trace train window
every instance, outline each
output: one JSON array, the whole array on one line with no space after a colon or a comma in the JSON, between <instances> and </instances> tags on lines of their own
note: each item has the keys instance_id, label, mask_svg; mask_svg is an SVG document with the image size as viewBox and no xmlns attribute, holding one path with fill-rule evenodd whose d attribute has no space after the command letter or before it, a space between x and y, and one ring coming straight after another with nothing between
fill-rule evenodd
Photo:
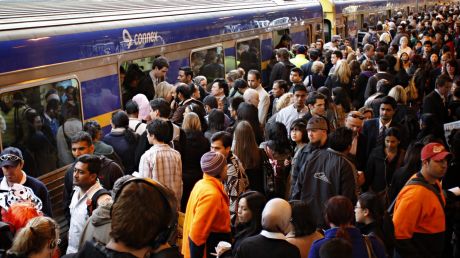
<instances>
[{"instance_id":1,"label":"train window","mask_svg":"<svg viewBox=\"0 0 460 258\"><path fill-rule=\"evenodd\" d=\"M81 101L79 85L77 79L68 79L66 80L37 85L34 87L7 92L0 94L1 107L0 114L1 139L3 148L13 146L21 149L25 162L25 166L24 170L30 175L36 177L43 175L65 165L69 164L74 161L70 148L70 138L77 132L82 130Z\"/></svg>"},{"instance_id":2,"label":"train window","mask_svg":"<svg viewBox=\"0 0 460 258\"><path fill-rule=\"evenodd\" d=\"M282 30L274 31L273 34L272 39L273 45L275 49L282 48L286 48L290 49L290 48L292 41L289 35L290 34L289 29L286 29Z\"/></svg>"},{"instance_id":3,"label":"train window","mask_svg":"<svg viewBox=\"0 0 460 258\"><path fill-rule=\"evenodd\" d=\"M224 78L225 74L224 65L224 61L223 46L218 46L216 47L210 48L202 50L196 50L192 51L191 56L191 62L190 60L191 67L195 75L201 75L207 78L208 83L212 82L215 78Z\"/></svg>"},{"instance_id":4,"label":"train window","mask_svg":"<svg viewBox=\"0 0 460 258\"><path fill-rule=\"evenodd\" d=\"M245 41L237 42L236 47L237 51L236 56L237 54L237 67L240 67L247 71L254 69L261 71L260 52L261 54L260 47L260 39L256 38L257 39L253 39Z\"/></svg>"}]
</instances>

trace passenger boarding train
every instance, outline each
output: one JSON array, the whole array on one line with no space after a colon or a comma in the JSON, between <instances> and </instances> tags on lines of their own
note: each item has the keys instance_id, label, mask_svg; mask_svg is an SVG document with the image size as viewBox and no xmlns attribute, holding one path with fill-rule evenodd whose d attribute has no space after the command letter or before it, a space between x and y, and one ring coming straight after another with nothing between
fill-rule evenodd
<instances>
[{"instance_id":1,"label":"passenger boarding train","mask_svg":"<svg viewBox=\"0 0 460 258\"><path fill-rule=\"evenodd\" d=\"M1 2L0 21L0 111L1 147L23 144L25 136L18 132L28 126L33 126L34 121L19 126L16 119L22 115L12 111L20 105L23 111L32 108L43 114L47 103L52 97L61 103L61 117L68 117L78 122L97 120L103 128L109 129L112 111L121 109L121 80L120 67L126 68L130 63L137 63L145 71L151 70L152 60L159 56L164 56L171 62L166 80L174 84L180 66L191 66L198 76L202 67L213 63L218 77L224 77L224 73L234 69L244 61L243 54L250 49L257 57L258 66L266 77L266 69L274 48L284 34L289 34L293 43L308 44L320 38L330 38L331 34L354 37L364 22L371 24L378 20L391 16L396 10L405 13L428 8L433 5L425 0L418 0L418 4L411 0L301 0L258 0L254 1L232 0L206 0L188 1L180 0L158 1L94 1L90 0L78 1L22 1L9 0ZM49 171L41 171L39 176L48 186L55 201L60 201L64 165L57 160L57 166Z\"/></svg>"}]
</instances>

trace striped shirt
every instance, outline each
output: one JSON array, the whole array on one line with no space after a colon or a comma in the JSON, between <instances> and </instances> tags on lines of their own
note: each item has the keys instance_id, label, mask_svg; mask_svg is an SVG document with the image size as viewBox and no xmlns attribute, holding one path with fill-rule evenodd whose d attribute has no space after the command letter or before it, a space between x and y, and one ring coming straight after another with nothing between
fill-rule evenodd
<instances>
[{"instance_id":1,"label":"striped shirt","mask_svg":"<svg viewBox=\"0 0 460 258\"><path fill-rule=\"evenodd\" d=\"M179 204L182 196L182 163L180 153L166 144L155 144L141 156L139 167L139 173L141 177L147 177L159 182L169 188L174 192Z\"/></svg>"}]
</instances>

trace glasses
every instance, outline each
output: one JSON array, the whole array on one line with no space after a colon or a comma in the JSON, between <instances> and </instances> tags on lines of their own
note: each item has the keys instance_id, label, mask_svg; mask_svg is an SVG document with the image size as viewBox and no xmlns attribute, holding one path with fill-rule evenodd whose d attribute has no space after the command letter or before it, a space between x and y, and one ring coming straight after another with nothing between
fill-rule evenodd
<instances>
[{"instance_id":1,"label":"glasses","mask_svg":"<svg viewBox=\"0 0 460 258\"><path fill-rule=\"evenodd\" d=\"M360 115L351 113L347 115L349 116L348 117L356 118L357 119L363 120L366 118L362 115Z\"/></svg>"},{"instance_id":2,"label":"glasses","mask_svg":"<svg viewBox=\"0 0 460 258\"><path fill-rule=\"evenodd\" d=\"M23 159L13 154L6 154L1 156L0 157L0 161L16 161L21 160Z\"/></svg>"},{"instance_id":3,"label":"glasses","mask_svg":"<svg viewBox=\"0 0 460 258\"><path fill-rule=\"evenodd\" d=\"M54 249L55 248L61 243L61 239L55 239L51 241L50 244L50 249Z\"/></svg>"}]
</instances>

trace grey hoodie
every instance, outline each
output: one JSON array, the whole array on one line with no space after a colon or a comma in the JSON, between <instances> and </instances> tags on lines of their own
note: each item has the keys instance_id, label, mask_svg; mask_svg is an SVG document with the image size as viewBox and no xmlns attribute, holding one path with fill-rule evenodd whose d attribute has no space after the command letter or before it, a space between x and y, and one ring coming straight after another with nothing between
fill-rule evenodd
<instances>
[{"instance_id":1,"label":"grey hoodie","mask_svg":"<svg viewBox=\"0 0 460 258\"><path fill-rule=\"evenodd\" d=\"M91 216L86 223L86 224L81 235L79 248L83 248L85 242L88 241L94 240L101 243L106 244L109 242L110 238L109 234L111 230L111 220L110 213L113 202L109 202L108 203L99 205L93 212Z\"/></svg>"}]
</instances>

